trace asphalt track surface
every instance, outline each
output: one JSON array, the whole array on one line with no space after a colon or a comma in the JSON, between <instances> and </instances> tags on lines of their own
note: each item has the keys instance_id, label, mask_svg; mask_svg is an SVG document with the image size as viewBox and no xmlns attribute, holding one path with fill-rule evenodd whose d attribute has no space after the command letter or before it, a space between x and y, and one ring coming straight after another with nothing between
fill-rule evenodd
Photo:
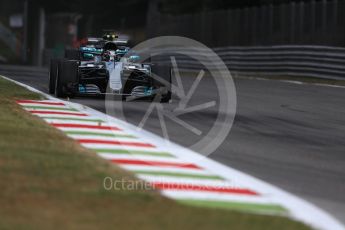
<instances>
[{"instance_id":1,"label":"asphalt track surface","mask_svg":"<svg viewBox=\"0 0 345 230\"><path fill-rule=\"evenodd\" d=\"M237 95L237 110L235 120L231 130L222 144L213 154L209 155L210 158L254 176L279 187L311 202L327 211L345 224L345 88L304 84L297 84L289 82L241 78L234 78ZM48 75L46 71L39 69L0 66L0 74L36 88L47 93ZM206 133L214 123L218 113L217 106L205 109L180 116L183 121ZM170 119L164 119L170 140L187 147L192 145L199 138L185 127ZM200 83L192 99L189 103L194 106L217 98L217 90L212 79L205 76ZM150 104L148 101L123 102L123 110L127 121L137 126L142 120ZM71 100L91 107L102 112L107 112L103 98L75 98ZM153 112L145 122L144 128L159 135L164 135L159 120L158 114ZM184 87L187 91L196 77L189 76L182 79ZM178 101L174 96L172 103L163 105L167 111L172 110Z\"/></svg>"}]
</instances>

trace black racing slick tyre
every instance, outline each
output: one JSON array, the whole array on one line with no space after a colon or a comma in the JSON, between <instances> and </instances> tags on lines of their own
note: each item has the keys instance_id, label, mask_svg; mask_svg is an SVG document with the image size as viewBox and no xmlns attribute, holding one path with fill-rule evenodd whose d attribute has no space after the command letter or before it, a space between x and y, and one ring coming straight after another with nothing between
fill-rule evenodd
<instances>
[{"instance_id":1,"label":"black racing slick tyre","mask_svg":"<svg viewBox=\"0 0 345 230\"><path fill-rule=\"evenodd\" d=\"M51 59L50 61L49 78L49 92L50 94L54 94L55 93L55 89L56 79L58 72L58 64L59 60L57 59Z\"/></svg>"},{"instance_id":2,"label":"black racing slick tyre","mask_svg":"<svg viewBox=\"0 0 345 230\"><path fill-rule=\"evenodd\" d=\"M80 51L77 49L65 49L65 59L70 60L78 60L82 59L80 57Z\"/></svg>"},{"instance_id":3,"label":"black racing slick tyre","mask_svg":"<svg viewBox=\"0 0 345 230\"><path fill-rule=\"evenodd\" d=\"M169 103L171 101L172 97L172 90L171 83L172 85L171 74L171 70L170 68L169 75L170 73L169 81L169 85L167 86L166 87L167 92L166 93L162 95L161 99L161 103Z\"/></svg>"},{"instance_id":4,"label":"black racing slick tyre","mask_svg":"<svg viewBox=\"0 0 345 230\"><path fill-rule=\"evenodd\" d=\"M160 95L161 93L161 98L160 102L163 103L167 103L171 101L172 95L172 71L171 67L167 65L162 65L156 64L152 66L151 70L153 75L155 87L160 90L159 91Z\"/></svg>"},{"instance_id":5,"label":"black racing slick tyre","mask_svg":"<svg viewBox=\"0 0 345 230\"><path fill-rule=\"evenodd\" d=\"M56 79L55 92L55 96L59 98L67 97L68 96L73 95L73 85L76 83L78 74L78 69L79 63L78 61L70 60L62 60L58 62L58 73Z\"/></svg>"}]
</instances>

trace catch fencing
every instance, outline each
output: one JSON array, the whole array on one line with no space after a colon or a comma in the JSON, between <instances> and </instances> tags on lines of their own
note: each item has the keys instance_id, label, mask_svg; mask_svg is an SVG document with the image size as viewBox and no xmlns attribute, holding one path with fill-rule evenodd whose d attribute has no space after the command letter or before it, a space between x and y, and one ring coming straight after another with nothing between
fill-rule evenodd
<instances>
[{"instance_id":1,"label":"catch fencing","mask_svg":"<svg viewBox=\"0 0 345 230\"><path fill-rule=\"evenodd\" d=\"M150 37L154 37L162 35L178 35L188 37L196 40L211 47L240 46L261 46L284 45L321 45L345 47L345 0L312 0L310 1L291 2L283 4L265 5L253 7L200 12L192 14L176 15L163 14L159 12L158 8L153 5L149 8L148 19L148 33Z\"/></svg>"}]
</instances>

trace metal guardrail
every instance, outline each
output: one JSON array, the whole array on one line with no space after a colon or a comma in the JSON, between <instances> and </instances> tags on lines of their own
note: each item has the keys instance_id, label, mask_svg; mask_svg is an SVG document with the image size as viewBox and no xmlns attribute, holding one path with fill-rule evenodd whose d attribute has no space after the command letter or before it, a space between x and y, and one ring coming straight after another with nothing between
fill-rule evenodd
<instances>
[{"instance_id":1,"label":"metal guardrail","mask_svg":"<svg viewBox=\"0 0 345 230\"><path fill-rule=\"evenodd\" d=\"M287 45L285 46L257 47L225 47L215 48L214 50L220 57L231 72L242 74L255 74L278 75L286 75L312 77L316 77L330 79L340 79L345 80L345 48L321 46L295 46ZM185 55L176 55L179 67L185 69L199 69L204 67L199 62ZM204 56L205 61L210 60L209 57Z\"/></svg>"},{"instance_id":2,"label":"metal guardrail","mask_svg":"<svg viewBox=\"0 0 345 230\"><path fill-rule=\"evenodd\" d=\"M285 45L281 46L229 47L221 47L213 49L223 61L231 72L235 74L262 75L287 75L292 76L315 77L329 79L345 80L345 48L324 46L290 45ZM205 69L205 66L192 57L197 57L206 63L215 59L203 50L192 47L188 50L185 48L177 47L175 51L178 53L180 51L188 53L188 55L178 54L172 53L176 58L179 68L186 70L196 70ZM156 61L167 63L172 63L167 54L162 58L158 58ZM213 63L211 67L216 68L218 63ZM171 53L171 48L168 48L167 53ZM164 50L160 49L160 52L164 53Z\"/></svg>"},{"instance_id":3,"label":"metal guardrail","mask_svg":"<svg viewBox=\"0 0 345 230\"><path fill-rule=\"evenodd\" d=\"M4 64L3 66L1 63L0 68L0 75L9 75L9 76L14 73L19 74L23 76L37 77L38 76L48 76L48 68L39 67L35 66L14 65L8 65Z\"/></svg>"}]
</instances>

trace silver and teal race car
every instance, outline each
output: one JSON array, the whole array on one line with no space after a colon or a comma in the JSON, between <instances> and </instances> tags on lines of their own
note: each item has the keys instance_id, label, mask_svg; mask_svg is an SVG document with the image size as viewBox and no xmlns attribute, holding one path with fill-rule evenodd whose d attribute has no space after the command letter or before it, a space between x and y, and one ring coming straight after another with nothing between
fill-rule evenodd
<instances>
[{"instance_id":1,"label":"silver and teal race car","mask_svg":"<svg viewBox=\"0 0 345 230\"><path fill-rule=\"evenodd\" d=\"M130 48L126 45L126 41L118 39L114 34L107 34L100 38L88 38L87 43L78 49L65 51L65 58L61 59L53 59L50 61L49 84L49 93L53 94L57 97L71 97L85 95L104 95L108 93L121 96L124 99L128 97L135 98L158 98L162 102L169 102L171 99L171 67L159 63L143 62L138 55L130 53Z\"/></svg>"}]
</instances>

